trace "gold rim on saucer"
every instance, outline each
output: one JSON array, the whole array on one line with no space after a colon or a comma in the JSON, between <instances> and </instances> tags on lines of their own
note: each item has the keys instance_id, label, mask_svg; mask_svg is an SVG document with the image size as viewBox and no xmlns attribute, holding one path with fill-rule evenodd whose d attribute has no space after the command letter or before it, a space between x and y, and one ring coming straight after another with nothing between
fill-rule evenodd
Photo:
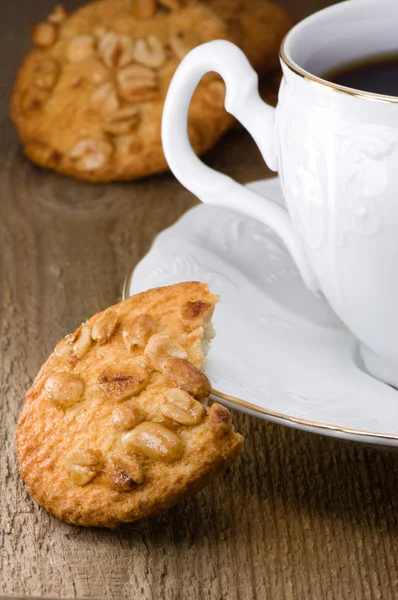
<instances>
[{"instance_id":1,"label":"gold rim on saucer","mask_svg":"<svg viewBox=\"0 0 398 600\"><path fill-rule=\"evenodd\" d=\"M284 47L285 47L286 38L290 34L287 34L283 40L280 49L280 59L290 71L291 71L302 78L310 82L319 84L334 91L343 93L353 97L358 97L374 101L387 103L398 104L398 97L358 90L330 82L318 76L312 74L299 66L287 57Z\"/></svg>"},{"instance_id":2,"label":"gold rim on saucer","mask_svg":"<svg viewBox=\"0 0 398 600\"><path fill-rule=\"evenodd\" d=\"M246 401L223 393L217 390L213 389L211 394L229 402L230 404L245 408L257 413L283 421L287 424L291 423L292 424L310 427L314 429L333 431L349 435L354 435L362 437L372 437L380 439L393 440L398 440L398 434L387 434L383 433L359 430L325 423L316 421L312 421L287 415L280 413L254 405Z\"/></svg>"},{"instance_id":3,"label":"gold rim on saucer","mask_svg":"<svg viewBox=\"0 0 398 600\"><path fill-rule=\"evenodd\" d=\"M122 289L122 300L126 300L130 296L129 291L131 283L131 282L135 268L134 268L129 271L129 272L123 284Z\"/></svg>"}]
</instances>

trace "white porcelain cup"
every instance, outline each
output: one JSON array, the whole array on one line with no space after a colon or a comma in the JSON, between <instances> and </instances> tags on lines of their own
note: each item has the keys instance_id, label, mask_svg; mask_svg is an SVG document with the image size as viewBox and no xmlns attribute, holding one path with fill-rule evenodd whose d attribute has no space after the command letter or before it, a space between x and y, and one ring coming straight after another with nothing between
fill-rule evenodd
<instances>
[{"instance_id":1,"label":"white porcelain cup","mask_svg":"<svg viewBox=\"0 0 398 600\"><path fill-rule=\"evenodd\" d=\"M337 314L360 342L360 353L367 371L381 379L398 387L398 98L364 92L329 83L321 78L324 73L340 65L366 57L398 50L398 2L394 0L350 0L318 12L295 26L284 40L281 50L283 77L276 110L266 104L259 97L257 76L240 50L228 41L215 41L198 47L185 57L172 80L164 108L162 131L164 151L170 167L181 183L204 202L230 208L260 220L275 230L285 242L307 286L312 290L321 290ZM219 72L226 84L225 108L242 123L254 138L268 166L279 173L288 211L203 164L191 149L187 134L187 115L191 97L200 79L208 71Z\"/></svg>"}]
</instances>

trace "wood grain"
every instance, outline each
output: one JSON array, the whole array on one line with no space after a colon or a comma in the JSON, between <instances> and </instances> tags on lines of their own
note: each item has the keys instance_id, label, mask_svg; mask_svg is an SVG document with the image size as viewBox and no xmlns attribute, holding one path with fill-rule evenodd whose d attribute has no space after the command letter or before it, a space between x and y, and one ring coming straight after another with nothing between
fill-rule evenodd
<instances>
[{"instance_id":1,"label":"wood grain","mask_svg":"<svg viewBox=\"0 0 398 600\"><path fill-rule=\"evenodd\" d=\"M6 115L14 72L28 45L27 30L51 8L52 0L0 2L0 300L1 387L0 414L0 594L56 597L214 600L287 599L393 599L398 597L397 498L398 454L337 441L272 425L238 413L234 415L238 428L248 438L244 455L226 475L192 500L161 516L113 531L87 530L65 525L46 514L30 500L17 473L13 448L13 432L26 389L58 339L89 315L119 300L124 276L147 251L155 235L196 202L169 174L130 184L98 186L82 184L35 168L24 159L14 129ZM232 132L207 156L207 162L242 181L261 178L268 174L252 141L242 131ZM329 3L325 0L284 0L300 17Z\"/></svg>"}]
</instances>

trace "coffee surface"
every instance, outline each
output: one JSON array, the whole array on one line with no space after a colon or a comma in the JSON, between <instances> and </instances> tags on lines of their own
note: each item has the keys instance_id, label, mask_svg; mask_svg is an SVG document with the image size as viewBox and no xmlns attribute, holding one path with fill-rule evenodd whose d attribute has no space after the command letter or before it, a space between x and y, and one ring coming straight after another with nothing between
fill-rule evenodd
<instances>
[{"instance_id":1,"label":"coffee surface","mask_svg":"<svg viewBox=\"0 0 398 600\"><path fill-rule=\"evenodd\" d=\"M324 74L323 78L333 83L363 91L393 96L398 96L398 52L393 55L385 55L370 57L357 62L343 65Z\"/></svg>"}]
</instances>

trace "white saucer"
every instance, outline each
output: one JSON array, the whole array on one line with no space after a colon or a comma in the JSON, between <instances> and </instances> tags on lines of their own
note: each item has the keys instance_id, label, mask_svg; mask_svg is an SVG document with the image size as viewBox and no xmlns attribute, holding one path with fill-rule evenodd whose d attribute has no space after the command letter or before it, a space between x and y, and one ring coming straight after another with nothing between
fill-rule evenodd
<instances>
[{"instance_id":1,"label":"white saucer","mask_svg":"<svg viewBox=\"0 0 398 600\"><path fill-rule=\"evenodd\" d=\"M221 295L221 301L215 312L214 323L217 334L208 356L206 371L212 381L214 393L234 408L284 425L346 439L394 446L398 446L398 391L369 376L361 368L355 339L339 320L323 297L314 295L304 286L290 257L282 242L270 229L258 222L229 210L201 204L188 212L174 225L159 235L148 253L126 280L124 297L146 289L188 280L199 280L209 283L213 292ZM249 187L283 204L278 178L251 183Z\"/></svg>"}]
</instances>

